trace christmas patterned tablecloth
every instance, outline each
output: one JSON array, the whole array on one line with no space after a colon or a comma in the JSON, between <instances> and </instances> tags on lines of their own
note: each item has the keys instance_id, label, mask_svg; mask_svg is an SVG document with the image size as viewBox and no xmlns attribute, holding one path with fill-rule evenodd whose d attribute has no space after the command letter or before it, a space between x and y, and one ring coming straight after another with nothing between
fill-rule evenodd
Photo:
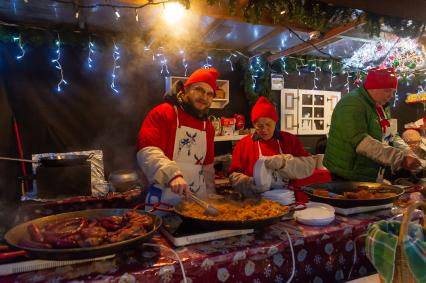
<instances>
[{"instance_id":1,"label":"christmas patterned tablecloth","mask_svg":"<svg viewBox=\"0 0 426 283\"><path fill-rule=\"evenodd\" d=\"M330 225L319 227L301 225L292 220L282 221L269 227L251 234L197 244L179 248L173 248L159 233L149 243L164 247L142 246L135 250L125 251L110 260L36 271L15 275L0 277L0 282L57 282L62 280L76 282L182 282L182 273L176 256L164 246L174 249L182 260L188 282L255 282L287 282L293 271L292 248L294 252L294 262L295 266L293 282L313 283L328 282L342 282L364 276L375 272L365 255L363 235L371 223L391 217L390 210L344 217L339 215ZM355 247L358 260L353 264ZM292 245L290 246L286 230L290 236Z\"/></svg>"}]
</instances>

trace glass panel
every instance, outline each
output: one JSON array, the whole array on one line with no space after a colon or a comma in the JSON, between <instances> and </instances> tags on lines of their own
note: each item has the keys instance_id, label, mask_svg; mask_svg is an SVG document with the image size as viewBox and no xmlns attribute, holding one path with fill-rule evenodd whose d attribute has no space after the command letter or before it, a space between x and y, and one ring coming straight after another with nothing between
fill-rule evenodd
<instances>
[{"instance_id":1,"label":"glass panel","mask_svg":"<svg viewBox=\"0 0 426 283\"><path fill-rule=\"evenodd\" d=\"M312 120L304 119L302 119L301 128L301 130L312 130Z\"/></svg>"},{"instance_id":2,"label":"glass panel","mask_svg":"<svg viewBox=\"0 0 426 283\"><path fill-rule=\"evenodd\" d=\"M324 105L324 96L320 95L315 95L314 98L314 104L317 105Z\"/></svg>"},{"instance_id":3,"label":"glass panel","mask_svg":"<svg viewBox=\"0 0 426 283\"><path fill-rule=\"evenodd\" d=\"M314 122L315 130L324 130L324 121L322 120L315 120Z\"/></svg>"},{"instance_id":4,"label":"glass panel","mask_svg":"<svg viewBox=\"0 0 426 283\"><path fill-rule=\"evenodd\" d=\"M302 107L302 118L312 118L312 107Z\"/></svg>"},{"instance_id":5,"label":"glass panel","mask_svg":"<svg viewBox=\"0 0 426 283\"><path fill-rule=\"evenodd\" d=\"M314 117L317 118L323 118L324 116L324 108L316 107L314 110Z\"/></svg>"},{"instance_id":6,"label":"glass panel","mask_svg":"<svg viewBox=\"0 0 426 283\"><path fill-rule=\"evenodd\" d=\"M302 104L305 105L312 105L313 96L310 94L302 94Z\"/></svg>"}]
</instances>

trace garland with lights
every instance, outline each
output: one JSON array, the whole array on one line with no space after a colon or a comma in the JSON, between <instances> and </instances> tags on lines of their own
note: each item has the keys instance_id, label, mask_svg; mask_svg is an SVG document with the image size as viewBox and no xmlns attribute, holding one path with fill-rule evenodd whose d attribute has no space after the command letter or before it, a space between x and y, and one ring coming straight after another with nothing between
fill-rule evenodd
<instances>
[{"instance_id":1,"label":"garland with lights","mask_svg":"<svg viewBox=\"0 0 426 283\"><path fill-rule=\"evenodd\" d=\"M244 71L244 79L242 83L244 87L244 91L250 105L251 107L255 103L260 96L266 96L270 101L274 100L271 94L271 87L270 80L271 70L271 66L266 59L267 55L263 55L261 56L257 56L246 59L244 58L238 61Z\"/></svg>"},{"instance_id":2,"label":"garland with lights","mask_svg":"<svg viewBox=\"0 0 426 283\"><path fill-rule=\"evenodd\" d=\"M388 26L392 32L400 37L408 37L415 38L420 36L425 31L426 27L425 23L415 20L386 16L366 11L345 7L334 6L327 3L316 0L250 0L246 1L232 0L228 0L227 3L229 14L234 15L238 9L242 9L245 19L251 23L257 23L263 18L267 18L272 19L274 23L279 23L281 19L285 19L291 22L302 24L311 29L324 32L333 27L342 25L354 20L363 18L365 22L363 29L371 35L379 35L382 23ZM53 2L64 4L68 4L74 11L76 18L79 18L81 10L89 10L99 8L110 8L117 18L120 18L120 10L135 10L135 20L139 22L139 10L147 6L164 4L170 2L178 2L188 9L190 8L191 0L164 0L160 1L150 0L146 3L138 5L134 5L114 4L110 2L90 4L82 4L78 1L72 0L50 0ZM207 4L211 6L218 6L223 5L222 0L206 0Z\"/></svg>"},{"instance_id":3,"label":"garland with lights","mask_svg":"<svg viewBox=\"0 0 426 283\"><path fill-rule=\"evenodd\" d=\"M314 0L249 0L244 2L240 8L240 1L236 0L228 0L228 8L229 14L234 15L237 9L242 9L245 18L248 22L257 23L263 18L271 18L275 23L279 23L280 19L287 19L296 23L301 23L314 30L325 31L335 26L339 26L348 23L356 18L360 19L362 16L366 23L362 28L372 36L379 35L382 23L390 27L391 32L401 37L408 37L415 38L421 35L425 30L425 23L420 21L380 15L366 11L362 11L355 9L330 5L327 3ZM223 2L219 0L207 0L208 5L219 5Z\"/></svg>"},{"instance_id":4,"label":"garland with lights","mask_svg":"<svg viewBox=\"0 0 426 283\"><path fill-rule=\"evenodd\" d=\"M235 49L207 49L207 54L203 67L211 67L213 62L213 51L222 55L223 61L227 63L233 72L235 63L239 63L243 66L244 74L244 79L243 83L246 95L251 105L261 96L265 96L272 100L270 81L271 73L288 74L292 72L311 72L313 76L313 88L317 89L318 72L330 72L330 89L337 74L346 74L346 82L345 87L349 93L351 86L349 78L355 78L355 73L350 73L356 71L356 78L354 83L358 85L366 71L366 65L352 66L333 58L322 58L311 56L292 56L286 57L269 64L266 59L267 53L260 56L248 57ZM117 38L111 33L100 33L76 32L68 30L61 31L55 30L46 30L42 28L14 25L0 25L0 40L6 42L14 42L22 53L16 57L19 61L25 54L25 46L33 41L37 43L44 42L48 39L53 41L55 33L58 38L56 42L58 58L51 60L60 71L61 78L57 89L61 92L61 84L68 84L64 79L62 67L60 63L60 46L67 44L73 44L77 43L81 46L88 49L87 60L88 67L92 69L93 57L95 53L95 47L100 50L102 46L111 46L111 38ZM385 58L381 61L389 65L401 64L405 69L399 71L399 83L416 84L425 83L426 70L417 68L416 63L424 64L419 57L415 63L405 59L414 58L412 49L403 48L406 52L400 52L401 48L394 43L389 50L394 47L400 53L383 52ZM178 52L172 48L163 48L158 41L157 46L151 46L155 40L143 40L143 42L152 42L146 46L144 50L152 55L153 61L157 60L161 69L160 73L166 76L170 74L167 63L166 55ZM194 58L202 58L200 52L200 46L188 46L184 49L179 49L180 56L185 75L188 71L188 64L185 51ZM118 62L120 56L118 48L114 42L113 53L113 64L111 88L115 94L119 93L115 80L119 67ZM135 37L123 36L117 40L124 46L134 42ZM372 53L377 55L380 50L376 50ZM353 58L357 63L360 59ZM187 45L182 43L182 48Z\"/></svg>"}]
</instances>

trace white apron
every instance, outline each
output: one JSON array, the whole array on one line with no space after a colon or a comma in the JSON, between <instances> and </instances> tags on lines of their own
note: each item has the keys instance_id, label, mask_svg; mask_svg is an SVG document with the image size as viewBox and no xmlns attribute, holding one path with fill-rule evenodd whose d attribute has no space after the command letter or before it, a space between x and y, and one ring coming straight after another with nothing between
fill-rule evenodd
<instances>
[{"instance_id":1,"label":"white apron","mask_svg":"<svg viewBox=\"0 0 426 283\"><path fill-rule=\"evenodd\" d=\"M389 145L393 140L393 139L397 132L396 121L396 119L389 119L386 114L382 106L377 106L381 109L381 113L376 109L380 126L381 126L383 135L382 136L382 144ZM383 183L384 179L385 167L380 167L379 170L376 180L377 183ZM389 122L389 126L383 125L383 123L385 120Z\"/></svg>"},{"instance_id":2,"label":"white apron","mask_svg":"<svg viewBox=\"0 0 426 283\"><path fill-rule=\"evenodd\" d=\"M203 130L200 130L180 125L178 113L176 106L174 107L177 119L177 127L175 137L174 146L173 159L177 164L180 169L185 180L188 184L191 191L199 197L205 197L207 194L202 165L206 156L207 148L206 121L204 121ZM146 203L155 203L160 202L175 205L181 200L180 196L172 192L169 187L163 188L156 184L152 184L149 189L146 199ZM147 206L146 210L151 210L152 206Z\"/></svg>"},{"instance_id":3,"label":"white apron","mask_svg":"<svg viewBox=\"0 0 426 283\"><path fill-rule=\"evenodd\" d=\"M274 189L282 189L286 187L287 187L289 179L287 178L281 174L280 174L278 170L273 170L272 173L272 181L271 188ZM259 158L259 159L263 159L265 158L262 153L259 141L256 143L258 144ZM279 141L276 138L275 140L277 141L279 148L279 154L283 154L282 151Z\"/></svg>"}]
</instances>

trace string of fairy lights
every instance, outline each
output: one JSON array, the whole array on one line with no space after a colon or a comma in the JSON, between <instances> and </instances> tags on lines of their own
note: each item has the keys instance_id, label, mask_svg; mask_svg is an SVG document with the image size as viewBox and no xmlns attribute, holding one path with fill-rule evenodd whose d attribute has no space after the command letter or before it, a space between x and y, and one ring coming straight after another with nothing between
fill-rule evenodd
<instances>
[{"instance_id":1,"label":"string of fairy lights","mask_svg":"<svg viewBox=\"0 0 426 283\"><path fill-rule=\"evenodd\" d=\"M114 39L113 44L113 62L112 79L111 84L110 86L114 93L114 94L118 94L119 92L119 91L116 84L116 79L117 75L116 72L120 67L119 63L120 55L120 48L119 48Z\"/></svg>"},{"instance_id":2,"label":"string of fairy lights","mask_svg":"<svg viewBox=\"0 0 426 283\"><path fill-rule=\"evenodd\" d=\"M53 62L56 68L59 70L60 74L60 80L57 85L57 91L60 92L61 92L61 86L62 84L66 85L69 83L64 79L64 75L62 66L60 61L61 59L61 50L60 45L61 47L61 42L59 32L57 35L57 39L55 43L57 47L56 52L56 56L58 56L50 61Z\"/></svg>"},{"instance_id":3,"label":"string of fairy lights","mask_svg":"<svg viewBox=\"0 0 426 283\"><path fill-rule=\"evenodd\" d=\"M297 59L296 70L299 78L306 70L312 74L313 80L313 89L318 89L319 73L330 72L328 87L333 88L333 83L339 73L333 71L333 65L339 65L344 72L340 73L346 77L345 90L350 93L352 73L358 73L353 84L358 85L360 80L360 74L365 72L380 60L380 67L395 67L399 74L398 79L404 79L408 83L413 80L416 74L426 74L426 69L418 68L426 66L426 57L414 40L399 38L395 41L366 42L361 48L354 51L352 56L341 60L319 59L305 60L298 57L289 56L280 58L282 73L283 77L290 74L287 68L287 59ZM111 9L115 18L119 21L122 9L134 10L135 21L140 22L139 10L147 6L165 4L172 1L150 1L141 5L117 5L109 2L86 5L70 0L51 0L55 3L72 5L76 19L80 18L83 10L103 8ZM230 70L234 72L234 64L239 56L248 60L252 81L252 89L255 90L259 79L265 71L265 63L261 58L262 54L250 57L237 50L229 50L224 59L225 63L229 65ZM119 94L118 76L120 68L120 47L113 39L112 54L112 67L110 88L114 94ZM160 74L170 77L167 55L164 47L159 46L155 52L150 45L144 47L145 52L152 52L152 59L160 65ZM68 83L64 78L64 72L61 60L61 49L62 43L58 32L55 43L56 51L56 57L51 61L59 72L59 79L56 90L60 92ZM94 41L90 37L87 46L87 65L91 70L94 66L97 49ZM26 54L24 43L20 35L12 38L17 45L21 53L15 58L20 61ZM185 50L179 49L184 76L188 75L189 65ZM206 57L201 66L207 68L214 67L212 63L217 62L208 51ZM330 62L326 71L322 70L319 63L325 61ZM289 32L290 39L295 34L300 40L305 41L294 32ZM13 0L13 9L16 14L16 2ZM57 6L53 5L54 11L57 16ZM329 58L334 58L329 50ZM419 89L424 89L422 84ZM396 95L395 101L399 100Z\"/></svg>"},{"instance_id":4,"label":"string of fairy lights","mask_svg":"<svg viewBox=\"0 0 426 283\"><path fill-rule=\"evenodd\" d=\"M91 38L89 38L88 47L88 54L87 63L89 68L92 69L94 60L93 57L95 54L95 45L91 40Z\"/></svg>"},{"instance_id":5,"label":"string of fairy lights","mask_svg":"<svg viewBox=\"0 0 426 283\"><path fill-rule=\"evenodd\" d=\"M330 62L326 71L330 73L329 80L329 87L333 88L333 82L337 75L333 70L333 65L340 65L347 68L351 58L341 61L332 61L325 59L304 59L297 57L290 56L279 58L282 65L282 75L289 75L286 58L291 59L296 59L299 63L296 64L296 70L299 76L301 76L301 70L308 68L308 72L312 73L313 81L313 89L318 89L319 74L324 73L319 63L325 61ZM265 70L265 67L260 55L249 57L238 51L229 51L228 55L225 56L224 61L228 64L231 71L234 71L233 60L240 56L248 58L252 79L252 89L255 90L257 81ZM118 72L120 68L119 59L120 61L120 49L114 39L113 41L112 52L112 65L111 82L110 87L114 94L119 94L117 80ZM60 77L57 86L57 91L61 92L64 85L68 84L64 77L63 67L61 61L61 47L62 45L59 33L55 42L56 50L55 49L56 57L51 60L55 67L59 72ZM145 51L152 51L153 53L152 59L159 62L160 68L160 73L166 76L170 76L170 72L166 55L163 47L159 47L155 53L149 46L145 46ZM88 51L87 56L87 66L92 70L94 63L94 59L96 51L96 46L90 37L87 46ZM20 61L26 54L23 41L21 36L17 36L12 38L18 47L21 53L15 58ZM184 76L188 75L189 64L185 52L182 48L179 52L181 59ZM348 93L351 89L351 85L350 81L353 77L349 70L343 69L342 75L346 76L346 83L343 85ZM207 68L213 67L213 55L207 54L203 63L202 67ZM357 76L354 84L359 84L361 73L366 73L367 68L361 70L357 69ZM407 60L398 53L393 52L390 58L397 58L402 61ZM355 52L353 56L357 59L357 64L361 61L360 52ZM406 79L412 80L414 76L413 71L405 76ZM410 71L407 67L408 63L404 63L405 68L405 72ZM424 63L420 57L416 62L420 64ZM394 104L399 100L398 96L396 96ZM375 54L369 51L365 51L366 54ZM384 62L390 62L387 58ZM412 56L413 53L408 53ZM400 74L399 79L402 79Z\"/></svg>"}]
</instances>

